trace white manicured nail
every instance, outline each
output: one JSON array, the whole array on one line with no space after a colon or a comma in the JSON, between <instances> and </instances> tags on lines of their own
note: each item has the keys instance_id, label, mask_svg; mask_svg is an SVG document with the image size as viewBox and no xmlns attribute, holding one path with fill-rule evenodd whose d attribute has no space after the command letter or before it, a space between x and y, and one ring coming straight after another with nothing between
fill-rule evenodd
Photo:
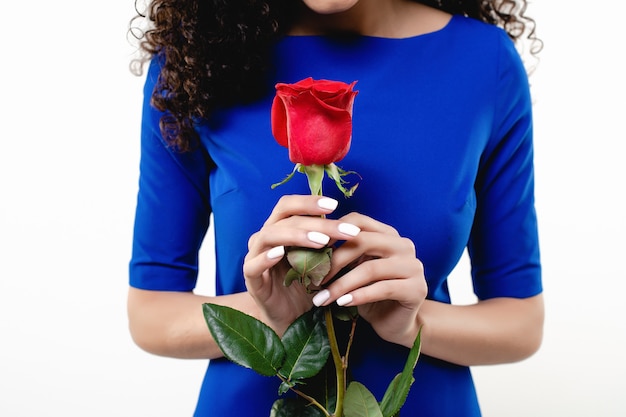
<instances>
[{"instance_id":1,"label":"white manicured nail","mask_svg":"<svg viewBox=\"0 0 626 417\"><path fill-rule=\"evenodd\" d=\"M337 299L336 301L337 305L342 306L343 306L352 302L353 300L353 296L350 294L345 294Z\"/></svg>"},{"instance_id":2,"label":"white manicured nail","mask_svg":"<svg viewBox=\"0 0 626 417\"><path fill-rule=\"evenodd\" d=\"M313 302L315 306L319 307L320 306L329 299L330 295L330 293L328 290L324 289L319 292L313 297L312 302Z\"/></svg>"},{"instance_id":3,"label":"white manicured nail","mask_svg":"<svg viewBox=\"0 0 626 417\"><path fill-rule=\"evenodd\" d=\"M317 203L319 207L323 209L332 211L335 210L338 205L338 201L331 198L325 197L324 198L320 198Z\"/></svg>"},{"instance_id":4,"label":"white manicured nail","mask_svg":"<svg viewBox=\"0 0 626 417\"><path fill-rule=\"evenodd\" d=\"M361 229L358 227L352 224L348 223L340 223L338 226L338 230L342 233L351 236L356 236L360 233Z\"/></svg>"},{"instance_id":5,"label":"white manicured nail","mask_svg":"<svg viewBox=\"0 0 626 417\"><path fill-rule=\"evenodd\" d=\"M308 233L307 236L310 241L323 245L325 245L330 241L330 237L322 233L313 231Z\"/></svg>"},{"instance_id":6,"label":"white manicured nail","mask_svg":"<svg viewBox=\"0 0 626 417\"><path fill-rule=\"evenodd\" d=\"M278 246L271 249L267 252L267 257L270 259L275 259L284 256L285 251L284 246Z\"/></svg>"}]
</instances>

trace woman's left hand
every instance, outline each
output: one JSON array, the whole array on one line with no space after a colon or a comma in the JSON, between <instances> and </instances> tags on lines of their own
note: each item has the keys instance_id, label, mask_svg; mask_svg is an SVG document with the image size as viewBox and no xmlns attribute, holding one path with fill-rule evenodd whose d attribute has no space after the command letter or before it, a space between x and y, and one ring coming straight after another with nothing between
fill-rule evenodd
<instances>
[{"instance_id":1,"label":"woman's left hand","mask_svg":"<svg viewBox=\"0 0 626 417\"><path fill-rule=\"evenodd\" d=\"M422 263L417 259L414 245L411 240L401 237L397 231L390 226L358 213L351 213L339 220L358 226L362 230L357 237L345 243L333 252L331 270L325 281L329 281L342 269L348 265L355 265L351 270L316 295L313 300L316 305L327 305L335 301L341 306L357 306L359 315L369 322L380 337L387 341L411 347L419 331L418 312L427 294L427 287Z\"/></svg>"}]
</instances>

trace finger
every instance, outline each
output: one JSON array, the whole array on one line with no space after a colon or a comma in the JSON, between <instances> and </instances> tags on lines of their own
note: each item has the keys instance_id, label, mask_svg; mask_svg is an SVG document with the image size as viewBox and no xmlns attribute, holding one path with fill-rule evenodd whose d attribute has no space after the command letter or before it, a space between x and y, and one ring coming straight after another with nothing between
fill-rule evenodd
<instances>
[{"instance_id":1,"label":"finger","mask_svg":"<svg viewBox=\"0 0 626 417\"><path fill-rule=\"evenodd\" d=\"M362 230L366 231L375 232L396 236L400 236L396 229L389 225L362 214L353 212L344 216L339 219L341 221L353 224L357 226Z\"/></svg>"},{"instance_id":2,"label":"finger","mask_svg":"<svg viewBox=\"0 0 626 417\"><path fill-rule=\"evenodd\" d=\"M360 228L349 223L326 219L320 217L302 216L292 216L277 223L263 227L260 231L251 236L248 242L248 250L254 256L275 246L295 246L316 248L320 248L328 245L338 240L350 240L357 236L360 232Z\"/></svg>"},{"instance_id":3,"label":"finger","mask_svg":"<svg viewBox=\"0 0 626 417\"><path fill-rule=\"evenodd\" d=\"M315 225L308 227L303 226L299 227L287 227L285 225L266 228L254 235L254 239L249 240L249 256L254 257L277 246L294 246L316 248L320 248L328 244L331 238L328 234L319 231L323 227L315 227Z\"/></svg>"},{"instance_id":4,"label":"finger","mask_svg":"<svg viewBox=\"0 0 626 417\"><path fill-rule=\"evenodd\" d=\"M322 196L300 195L288 195L280 198L280 199L272 211L265 223L266 225L275 223L282 219L297 215L302 215L319 216L331 213L335 210L338 204L337 200L327 197Z\"/></svg>"},{"instance_id":5,"label":"finger","mask_svg":"<svg viewBox=\"0 0 626 417\"><path fill-rule=\"evenodd\" d=\"M415 286L419 290L421 280L425 282L423 275L423 267L420 261L414 258L382 258L367 261L362 263L346 274L329 285L324 291L317 295L313 302L317 305L327 305L347 294L353 293L357 290L373 285L379 282L390 281L394 281L399 282L411 279L415 279ZM399 297L406 296L406 294L398 294L391 299L395 299ZM390 294L383 293L380 299L384 299ZM404 291L407 289L400 286L396 291Z\"/></svg>"},{"instance_id":6,"label":"finger","mask_svg":"<svg viewBox=\"0 0 626 417\"><path fill-rule=\"evenodd\" d=\"M420 280L415 278L408 279L398 279L378 281L368 286L358 288L338 298L335 302L341 306L360 306L385 301L394 301L409 308L414 308L420 304L427 294L427 286L424 280Z\"/></svg>"},{"instance_id":7,"label":"finger","mask_svg":"<svg viewBox=\"0 0 626 417\"><path fill-rule=\"evenodd\" d=\"M247 279L253 279L261 276L266 271L273 267L283 259L285 252L284 246L276 246L256 256L247 255L244 261L243 270L244 277Z\"/></svg>"},{"instance_id":8,"label":"finger","mask_svg":"<svg viewBox=\"0 0 626 417\"><path fill-rule=\"evenodd\" d=\"M345 268L351 265L355 266L367 260L378 258L385 258L397 256L405 256L411 258L416 258L416 252L414 243L410 239L399 237L400 236L376 232L361 231L358 235L343 244L334 251L331 268L327 281L334 277Z\"/></svg>"}]
</instances>

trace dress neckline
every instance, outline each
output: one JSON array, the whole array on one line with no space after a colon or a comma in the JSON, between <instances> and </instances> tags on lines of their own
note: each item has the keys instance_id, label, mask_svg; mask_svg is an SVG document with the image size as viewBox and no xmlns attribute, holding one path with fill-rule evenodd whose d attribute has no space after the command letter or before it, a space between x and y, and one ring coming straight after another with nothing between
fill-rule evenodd
<instances>
[{"instance_id":1,"label":"dress neckline","mask_svg":"<svg viewBox=\"0 0 626 417\"><path fill-rule=\"evenodd\" d=\"M365 35L348 33L324 34L316 35L286 35L285 39L309 39L332 40L368 40L386 42L393 42L415 40L431 37L447 31L453 24L453 22L462 17L461 15L453 14L446 23L445 25L438 29L428 32L411 36L394 38L369 35Z\"/></svg>"}]
</instances>

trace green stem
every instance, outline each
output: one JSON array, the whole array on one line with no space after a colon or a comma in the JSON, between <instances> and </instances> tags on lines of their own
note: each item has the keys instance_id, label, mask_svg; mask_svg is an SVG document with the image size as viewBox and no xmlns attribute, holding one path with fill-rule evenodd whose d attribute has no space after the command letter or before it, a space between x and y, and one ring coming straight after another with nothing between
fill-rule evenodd
<instances>
[{"instance_id":1,"label":"green stem","mask_svg":"<svg viewBox=\"0 0 626 417\"><path fill-rule=\"evenodd\" d=\"M325 312L325 318L328 337L332 355L336 373L337 387L337 394L335 410L331 417L342 417L343 411L343 404L346 388L345 368L343 363L343 359L340 353L334 327L332 312L330 307L326 307ZM322 188L322 184L326 169L325 166L312 165L303 167L309 183L310 190L312 195L323 196ZM327 218L323 213L320 217Z\"/></svg>"},{"instance_id":2,"label":"green stem","mask_svg":"<svg viewBox=\"0 0 626 417\"><path fill-rule=\"evenodd\" d=\"M346 390L345 383L345 372L342 358L340 354L335 332L332 313L330 306L325 308L325 318L330 347L336 372L337 386L337 396L335 412L334 412L333 417L342 417L343 407L343 402Z\"/></svg>"},{"instance_id":3,"label":"green stem","mask_svg":"<svg viewBox=\"0 0 626 417\"><path fill-rule=\"evenodd\" d=\"M343 363L344 377L344 381L347 381L347 378L348 360L354 337L356 326L356 324L358 317L354 317L352 320L352 324L345 356L344 357L342 363Z\"/></svg>"}]
</instances>

